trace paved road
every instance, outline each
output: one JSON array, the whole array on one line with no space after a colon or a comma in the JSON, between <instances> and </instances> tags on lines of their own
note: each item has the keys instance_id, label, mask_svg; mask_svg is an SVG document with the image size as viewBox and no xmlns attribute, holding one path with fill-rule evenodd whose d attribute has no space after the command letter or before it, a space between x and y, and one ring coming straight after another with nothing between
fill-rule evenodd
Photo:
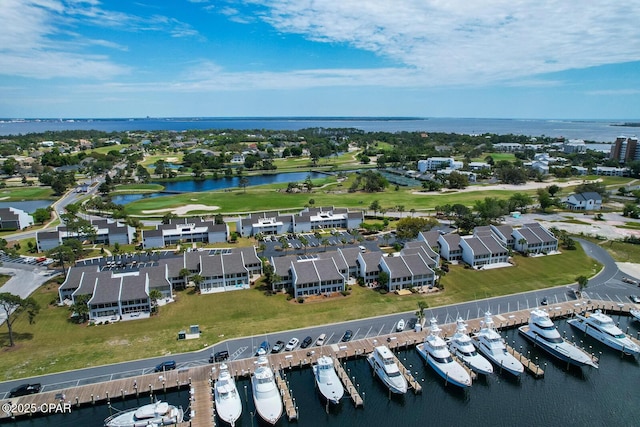
<instances>
[{"instance_id":1,"label":"paved road","mask_svg":"<svg viewBox=\"0 0 640 427\"><path fill-rule=\"evenodd\" d=\"M400 319L408 320L416 316L414 311L396 314L308 328L235 339L220 343L213 347L196 352L179 354L168 357L159 357L77 370L0 383L0 398L4 397L6 392L17 385L28 381L41 383L46 391L62 389L74 386L133 376L151 372L154 366L164 360L173 359L178 363L178 369L206 364L212 351L228 350L232 360L251 357L261 342L266 339L272 344L279 340L286 342L294 336L301 340L308 335L314 339L322 333L327 334L327 340L325 345L339 342L347 328L354 332L353 340L373 337L392 333ZM539 306L543 297L547 297L550 304L575 299L566 286L552 288L506 296L479 300L453 305L427 309L426 318L436 317L440 323L452 322L458 315L466 319L480 317L487 310L497 314ZM622 282L623 275L607 252L597 245L584 241L580 241L588 255L594 258L604 265L603 271L590 280L586 294L590 297L617 302L628 302L627 296L638 291L638 287Z\"/></svg>"}]
</instances>

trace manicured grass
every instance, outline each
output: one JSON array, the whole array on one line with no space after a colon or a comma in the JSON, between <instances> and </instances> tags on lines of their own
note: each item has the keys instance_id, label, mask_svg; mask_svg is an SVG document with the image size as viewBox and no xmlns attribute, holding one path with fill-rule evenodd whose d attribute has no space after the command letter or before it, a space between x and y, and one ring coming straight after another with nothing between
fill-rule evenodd
<instances>
[{"instance_id":1,"label":"manicured grass","mask_svg":"<svg viewBox=\"0 0 640 427\"><path fill-rule=\"evenodd\" d=\"M623 262L640 263L640 245L611 240L603 242L592 238L586 238L596 244L600 244L617 262Z\"/></svg>"},{"instance_id":2,"label":"manicured grass","mask_svg":"<svg viewBox=\"0 0 640 427\"><path fill-rule=\"evenodd\" d=\"M35 186L33 187L5 188L0 191L0 200L6 202L47 199L52 200L56 199L50 187L39 187Z\"/></svg>"},{"instance_id":3,"label":"manicured grass","mask_svg":"<svg viewBox=\"0 0 640 427\"><path fill-rule=\"evenodd\" d=\"M128 215L147 215L144 211L183 206L189 204L201 204L220 207L219 213L230 213L272 210L301 209L308 204L309 199L314 198L316 206L336 206L366 209L375 200L379 200L383 208L393 208L398 205L403 205L408 213L412 208L418 210L432 210L438 205L460 203L471 207L477 200L482 200L486 197L494 197L507 200L516 191L502 190L485 190L479 189L473 192L459 192L443 194L433 193L412 194L413 189L402 189L396 191L391 187L382 192L372 193L365 193L361 192L347 193L348 184L335 184L326 189L315 190L311 193L295 193L289 194L269 186L263 186L247 189L246 193L241 190L222 192L191 193L144 199L127 204L125 210Z\"/></svg>"},{"instance_id":4,"label":"manicured grass","mask_svg":"<svg viewBox=\"0 0 640 427\"><path fill-rule=\"evenodd\" d=\"M156 192L164 190L164 186L159 184L123 184L117 186L113 192L114 193L129 193L150 192Z\"/></svg>"},{"instance_id":5,"label":"manicured grass","mask_svg":"<svg viewBox=\"0 0 640 427\"><path fill-rule=\"evenodd\" d=\"M141 358L174 354L180 352L197 350L229 338L256 335L260 341L264 334L285 329L305 327L404 311L416 311L418 300L425 300L430 306L434 306L570 283L579 275L592 276L600 268L580 250L566 251L561 255L533 258L516 257L516 267L482 271L467 270L456 266L442 279L446 291L427 295L417 294L400 297L393 294L383 295L370 289L353 286L351 296L333 298L320 302L299 304L294 301L287 301L285 295L265 296L260 286L246 290L198 296L190 291L178 292L176 302L160 308L160 314L149 319L94 326L77 325L68 321L69 312L68 308L49 305L57 296L57 285L45 285L33 294L43 307L34 324L30 326L25 315L17 320L14 327L18 340L17 347L10 349L6 347L8 340L6 329L1 329L0 338L3 366L0 380L4 380ZM203 332L200 340L176 341L177 332L197 323Z\"/></svg>"}]
</instances>

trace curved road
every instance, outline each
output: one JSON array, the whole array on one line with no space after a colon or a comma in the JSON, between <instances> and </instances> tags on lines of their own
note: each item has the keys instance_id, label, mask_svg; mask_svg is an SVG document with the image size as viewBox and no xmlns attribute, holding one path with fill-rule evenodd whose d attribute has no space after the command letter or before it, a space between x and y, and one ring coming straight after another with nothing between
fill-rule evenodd
<instances>
[{"instance_id":1,"label":"curved road","mask_svg":"<svg viewBox=\"0 0 640 427\"><path fill-rule=\"evenodd\" d=\"M341 323L332 324L251 337L238 338L220 343L214 347L195 352L178 354L167 357L159 357L58 373L0 383L0 398L4 398L10 389L25 382L41 382L44 391L57 390L75 386L134 376L153 371L154 366L164 360L171 359L177 361L178 369L206 364L211 351L228 350L232 360L251 357L261 342L266 339L272 344L279 340L286 342L294 336L301 340L308 335L314 339L323 332L327 334L326 344L334 344L340 341L345 330L350 328L354 334L354 340L392 333L399 319L408 320L416 315L412 312L406 312ZM481 317L486 310L491 311L494 315L539 306L543 297L548 298L550 304L575 299L568 286L551 288L511 295L472 301L458 304L427 309L426 318L436 317L440 323L453 322L458 315L466 319ZM603 270L589 281L585 296L622 303L628 301L627 296L639 290L635 286L622 282L623 275L609 254L599 246L590 242L579 240L588 255L604 265Z\"/></svg>"}]
</instances>

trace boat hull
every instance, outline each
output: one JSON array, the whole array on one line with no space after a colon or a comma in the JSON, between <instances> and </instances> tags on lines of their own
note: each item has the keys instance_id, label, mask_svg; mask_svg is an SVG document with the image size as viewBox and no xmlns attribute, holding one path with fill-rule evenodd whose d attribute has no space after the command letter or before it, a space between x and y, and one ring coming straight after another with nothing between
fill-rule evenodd
<instances>
[{"instance_id":1,"label":"boat hull","mask_svg":"<svg viewBox=\"0 0 640 427\"><path fill-rule=\"evenodd\" d=\"M387 387L392 393L400 395L406 394L407 390L406 382L403 382L404 386L399 386L391 382L388 378L386 373L383 368L378 365L371 354L367 359L372 367L376 375Z\"/></svg>"},{"instance_id":2,"label":"boat hull","mask_svg":"<svg viewBox=\"0 0 640 427\"><path fill-rule=\"evenodd\" d=\"M424 349L424 345L419 343L416 347L418 353L421 357L439 376L443 378L446 382L461 388L471 387L472 383L470 376L462 366L458 365L452 369L448 369L448 363L447 366L443 366L435 361Z\"/></svg>"},{"instance_id":3,"label":"boat hull","mask_svg":"<svg viewBox=\"0 0 640 427\"><path fill-rule=\"evenodd\" d=\"M539 338L530 331L527 326L523 326L518 329L521 335L522 335L533 344L538 346L546 352L560 360L579 367L586 366L590 366L597 367L590 357L580 349L565 341L560 344L551 344Z\"/></svg>"},{"instance_id":4,"label":"boat hull","mask_svg":"<svg viewBox=\"0 0 640 427\"><path fill-rule=\"evenodd\" d=\"M491 362L502 370L506 371L512 375L518 377L522 375L524 371L524 367L516 358L509 354L504 354L501 359L497 358L491 353L485 350L482 345L479 344L475 346L481 354L485 357Z\"/></svg>"},{"instance_id":5,"label":"boat hull","mask_svg":"<svg viewBox=\"0 0 640 427\"><path fill-rule=\"evenodd\" d=\"M478 374L483 375L491 375L493 372L493 367L489 361L482 356L478 355L474 357L465 356L459 352L454 352L455 355L467 366L473 371Z\"/></svg>"},{"instance_id":6,"label":"boat hull","mask_svg":"<svg viewBox=\"0 0 640 427\"><path fill-rule=\"evenodd\" d=\"M609 337L600 333L588 325L584 320L576 318L568 321L569 324L579 330L584 332L591 337L613 349L635 357L640 354L640 348L634 344L625 346L625 344L617 340L609 338Z\"/></svg>"},{"instance_id":7,"label":"boat hull","mask_svg":"<svg viewBox=\"0 0 640 427\"><path fill-rule=\"evenodd\" d=\"M329 375L324 378L319 374L317 365L313 367L313 368L316 385L320 393L326 401L336 405L339 404L344 394L344 389L338 376L333 369L330 370Z\"/></svg>"}]
</instances>

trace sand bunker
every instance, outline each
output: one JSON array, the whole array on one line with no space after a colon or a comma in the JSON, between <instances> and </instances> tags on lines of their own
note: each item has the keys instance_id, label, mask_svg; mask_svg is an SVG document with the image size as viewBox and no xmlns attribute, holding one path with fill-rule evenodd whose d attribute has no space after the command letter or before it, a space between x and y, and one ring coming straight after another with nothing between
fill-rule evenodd
<instances>
[{"instance_id":1,"label":"sand bunker","mask_svg":"<svg viewBox=\"0 0 640 427\"><path fill-rule=\"evenodd\" d=\"M187 205L173 208L168 208L153 210L146 210L142 211L143 214L166 213L168 212L177 215L185 215L192 211L215 211L221 208L218 206L211 206L199 204L191 204Z\"/></svg>"}]
</instances>

